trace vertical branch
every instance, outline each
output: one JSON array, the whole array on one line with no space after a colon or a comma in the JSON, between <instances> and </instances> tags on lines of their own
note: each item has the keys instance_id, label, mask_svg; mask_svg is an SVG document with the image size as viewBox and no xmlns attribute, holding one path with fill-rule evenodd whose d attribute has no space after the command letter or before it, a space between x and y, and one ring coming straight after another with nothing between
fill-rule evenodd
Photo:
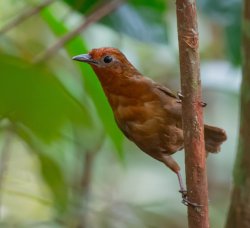
<instances>
[{"instance_id":1,"label":"vertical branch","mask_svg":"<svg viewBox=\"0 0 250 228\"><path fill-rule=\"evenodd\" d=\"M84 209L82 214L79 217L79 222L77 226L77 228L84 228L88 227L88 216L89 208L88 210L89 205L90 195L90 190L92 179L92 174L95 157L95 156L98 151L87 151L85 154L84 159L85 157L84 164L84 169L83 174L81 178L79 186L80 190L80 195L82 196L78 197L83 201L83 205Z\"/></svg>"},{"instance_id":2,"label":"vertical branch","mask_svg":"<svg viewBox=\"0 0 250 228\"><path fill-rule=\"evenodd\" d=\"M177 0L176 5L179 46L180 69L181 75L181 87L184 98L182 110L183 116L184 143L185 149L185 155L187 191L189 201L201 205L201 207L188 206L188 218L189 228L198 227L209 228L208 208L208 195L206 169L206 156L204 140L203 113L201 103L201 87L199 63L199 58L198 45L199 47L196 4L196 0Z\"/></svg>"},{"instance_id":3,"label":"vertical branch","mask_svg":"<svg viewBox=\"0 0 250 228\"><path fill-rule=\"evenodd\" d=\"M84 203L79 207L83 207L83 214L80 214L78 223L76 227L79 228L84 228L88 227L88 218L89 208L88 210L89 205L92 177L93 168L95 160L97 154L100 150L103 145L105 137L104 133L100 137L100 138L92 150L88 151L86 151L84 155L84 159L83 163L84 163L83 169L83 173L80 178L78 185L78 192L80 200ZM82 153L82 150L78 152Z\"/></svg>"},{"instance_id":4,"label":"vertical branch","mask_svg":"<svg viewBox=\"0 0 250 228\"><path fill-rule=\"evenodd\" d=\"M241 86L241 94L240 101L241 105L240 110L240 122L239 137L238 148L234 168L234 185L232 194L231 199L231 203L227 219L226 228L243 227L250 227L250 211L249 207L250 203L250 140L250 96L249 90L250 91L250 0L244 0L243 10L242 39L243 68L243 72Z\"/></svg>"}]
</instances>

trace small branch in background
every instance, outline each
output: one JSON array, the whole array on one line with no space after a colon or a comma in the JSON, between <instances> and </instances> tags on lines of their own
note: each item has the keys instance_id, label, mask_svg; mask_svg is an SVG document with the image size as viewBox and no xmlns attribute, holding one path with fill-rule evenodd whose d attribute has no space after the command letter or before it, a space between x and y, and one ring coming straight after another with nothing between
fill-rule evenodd
<instances>
[{"instance_id":1,"label":"small branch in background","mask_svg":"<svg viewBox=\"0 0 250 228\"><path fill-rule=\"evenodd\" d=\"M98 21L113 11L121 5L125 0L116 0L105 3L98 8L93 11L86 19L83 23L82 23L76 28L59 39L59 40L46 50L34 58L34 63L38 63L43 61L46 60L51 57L63 46L72 39L83 31L89 26L94 23Z\"/></svg>"},{"instance_id":2,"label":"small branch in background","mask_svg":"<svg viewBox=\"0 0 250 228\"><path fill-rule=\"evenodd\" d=\"M92 179L92 173L95 159L97 154L100 150L103 145L105 138L105 134L101 135L99 140L96 144L94 148L89 151L85 151L83 159L84 159L83 172L80 179L78 183L78 192L80 195L79 197L82 203L81 206L84 209L79 211L83 212L79 217L78 221L77 228L87 228L88 226L88 216L89 208L90 190ZM84 152L80 151L78 152L82 153Z\"/></svg>"},{"instance_id":3,"label":"small branch in background","mask_svg":"<svg viewBox=\"0 0 250 228\"><path fill-rule=\"evenodd\" d=\"M188 223L190 228L209 228L208 203L207 175L206 173L206 156L204 138L204 130L202 105L199 103L202 101L201 96L200 64L199 53L198 49L199 45L197 18L196 1L184 0L177 0L176 5L177 21L179 45L180 70L181 74L181 88L183 96L184 96L182 104L184 139L185 153L186 175L188 201L201 205L200 207L188 206Z\"/></svg>"},{"instance_id":4,"label":"small branch in background","mask_svg":"<svg viewBox=\"0 0 250 228\"><path fill-rule=\"evenodd\" d=\"M27 19L28 19L32 16L37 14L43 9L55 1L56 0L46 0L37 6L26 11L19 15L8 23L2 28L0 30L0 35L5 33L12 29L13 28L17 26L23 22Z\"/></svg>"},{"instance_id":5,"label":"small branch in background","mask_svg":"<svg viewBox=\"0 0 250 228\"><path fill-rule=\"evenodd\" d=\"M249 94L250 88L250 37L249 32L250 10L250 0L243 0L242 23L242 56L243 60L242 69L242 77L240 97L240 126L238 136L238 144L237 153L235 157L235 160L233 176L233 187L231 195L231 200L227 217L225 228L246 227L250 227L250 160L250 98Z\"/></svg>"},{"instance_id":6,"label":"small branch in background","mask_svg":"<svg viewBox=\"0 0 250 228\"><path fill-rule=\"evenodd\" d=\"M77 222L76 228L87 228L89 223L88 221L89 215L89 207L90 195L91 191L92 175L95 157L97 151L86 151L84 157L84 165L83 174L81 177L80 182L78 187L79 193L78 191L79 196L78 196L81 203L80 206L80 213L78 213Z\"/></svg>"}]
</instances>

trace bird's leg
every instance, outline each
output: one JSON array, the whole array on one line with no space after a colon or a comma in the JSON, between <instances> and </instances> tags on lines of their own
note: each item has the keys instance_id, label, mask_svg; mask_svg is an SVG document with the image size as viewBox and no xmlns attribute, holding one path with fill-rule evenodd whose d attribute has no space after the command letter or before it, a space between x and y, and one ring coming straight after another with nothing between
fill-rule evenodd
<instances>
[{"instance_id":1,"label":"bird's leg","mask_svg":"<svg viewBox=\"0 0 250 228\"><path fill-rule=\"evenodd\" d=\"M187 206L200 207L203 205L198 205L197 203L193 203L188 200L187 195L187 191L184 186L180 171L178 171L177 174L178 179L180 188L179 192L182 194L182 203Z\"/></svg>"},{"instance_id":2,"label":"bird's leg","mask_svg":"<svg viewBox=\"0 0 250 228\"><path fill-rule=\"evenodd\" d=\"M180 91L177 92L177 96L178 98L177 103L181 103L184 97ZM201 101L198 103L202 106L200 107L206 107L207 105L208 104L202 101Z\"/></svg>"},{"instance_id":3,"label":"bird's leg","mask_svg":"<svg viewBox=\"0 0 250 228\"><path fill-rule=\"evenodd\" d=\"M184 186L180 171L180 168L176 161L170 156L168 155L166 155L161 158L161 161L174 172L177 174L180 188L179 192L182 194L182 203L187 206L199 207L202 206L195 203L193 203L188 200L186 188L185 190Z\"/></svg>"}]
</instances>

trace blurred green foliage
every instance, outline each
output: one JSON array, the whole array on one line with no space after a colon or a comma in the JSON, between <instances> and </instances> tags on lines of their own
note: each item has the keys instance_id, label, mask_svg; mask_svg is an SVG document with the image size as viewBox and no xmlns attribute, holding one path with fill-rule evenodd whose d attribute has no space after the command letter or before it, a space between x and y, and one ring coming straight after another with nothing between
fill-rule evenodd
<instances>
[{"instance_id":1,"label":"blurred green foliage","mask_svg":"<svg viewBox=\"0 0 250 228\"><path fill-rule=\"evenodd\" d=\"M141 41L152 42L167 42L168 38L167 30L168 31L164 16L168 13L168 1L161 0L153 1L138 0L134 1L127 1L126 7L122 7L104 18L99 22L107 26L108 26L117 31L128 35ZM227 1L219 0L204 0L196 2L204 14L208 16L217 23L220 23L224 30L226 45L226 50L230 59L234 65L239 65L241 62L240 44L241 38L241 19L240 15L241 11L241 1L237 0L231 0ZM111 1L99 0L90 1L86 0L63 0L74 9L85 15L91 12L101 5Z\"/></svg>"},{"instance_id":2,"label":"blurred green foliage","mask_svg":"<svg viewBox=\"0 0 250 228\"><path fill-rule=\"evenodd\" d=\"M91 127L91 117L89 111L75 99L70 94L63 86L61 82L50 72L40 67L32 66L21 59L5 55L1 55L0 58L1 77L0 90L0 108L1 118L7 118L12 122L22 123L27 127L38 137L47 142L61 136L60 133L61 130L69 120L73 123L85 127Z\"/></svg>"},{"instance_id":3,"label":"blurred green foliage","mask_svg":"<svg viewBox=\"0 0 250 228\"><path fill-rule=\"evenodd\" d=\"M123 157L122 150L122 145L123 137L113 120L113 115L111 109L108 104L104 94L100 85L98 81L90 67L86 64L78 64L82 73L84 77L84 86L86 91L91 98L95 105L96 109L103 124L112 141L116 147L118 154L121 158ZM48 10L44 10L42 14L47 23L50 27L52 31L58 36L60 36L69 32L69 29L65 26ZM69 43L65 47L70 57L76 55L76 51L81 50L81 52L85 53L89 52L83 39L76 37ZM103 111L103 110L105 110L105 115Z\"/></svg>"},{"instance_id":4,"label":"blurred green foliage","mask_svg":"<svg viewBox=\"0 0 250 228\"><path fill-rule=\"evenodd\" d=\"M167 5L167 1L163 0L150 1L140 0L128 0L126 5L122 6L118 9L105 17L101 20L99 22L111 28L118 32L120 32L145 42L160 42L162 43L167 41L167 26L165 22L164 16L167 12L168 8ZM68 4L74 9L78 11L84 15L88 15L101 5L106 4L112 1L100 0L87 1L85 0L63 0Z\"/></svg>"},{"instance_id":5,"label":"blurred green foliage","mask_svg":"<svg viewBox=\"0 0 250 228\"><path fill-rule=\"evenodd\" d=\"M119 164L124 161L124 153L123 136L116 126L112 113L99 83L90 67L86 64L72 63L71 57L75 55L88 52L90 45L85 31L80 35L76 36L63 46L62 52L54 53L52 57L41 63L36 64L32 61L40 52L44 52L51 44L68 33L99 7L110 2L103 0L66 0L55 2L32 17L38 19L33 21L28 19L28 23L14 26L10 32L0 35L0 150L4 147L5 139L4 134L11 129L12 133L28 147L25 149L37 157L41 177L50 191L53 208L59 216L65 214L65 221L71 216L70 220L80 219L74 217L77 211L81 215L87 211L83 204L89 197L78 191L82 182L86 182L83 163L85 153L94 153L98 151L92 151L96 146L103 131L114 147L108 145L109 140L105 141L104 146L109 153L105 155L106 162L100 164L111 169L109 175L104 172L104 168L100 167L102 175L100 179L106 183L106 179L112 181L105 186L108 190L105 196L109 202L111 188L116 171L113 167L116 160L110 159L113 153L118 157ZM169 45L172 31L170 26L173 22L166 19L175 12L171 1L159 0L152 1L142 0L129 0L122 6L99 21L100 31L95 33L96 37L104 37L102 28L108 28L128 40L131 50L135 53L137 49L137 42L151 42L150 46L154 48L158 45L160 51L165 44ZM240 51L240 16L241 6L239 0L203 0L198 2L202 15L206 15L212 21L219 26L224 35L223 39L226 44L226 53L222 54L225 59L229 59L233 64L237 65L241 64ZM154 222L160 227L168 222L173 226L179 222L159 213L153 212L130 205L123 204L129 208L135 223L145 228L147 223L153 226L149 215L156 218ZM16 16L37 5L39 1L14 0L10 2L0 2L0 15L6 13L1 19L0 28L10 21ZM103 215L104 227L112 227L112 215L117 213L116 208L129 214L128 209L120 208L116 205L102 206L97 206L104 209L99 214L100 219ZM60 73L62 69L67 70L66 77L76 76L71 80L79 84L82 89L82 95L77 97L61 78ZM148 61L149 56L145 52L146 60L143 64L149 66ZM136 216L137 212L144 222L138 222ZM158 62L162 53L154 53ZM80 75L81 79L77 80L76 75ZM91 183L91 178L87 176L87 180ZM103 189L99 189L100 193L105 192ZM67 17L74 22L69 23ZM15 154L15 148L10 151ZM7 120L8 128L4 124ZM133 227L132 221L129 227ZM171 60L176 58L172 55ZM126 147L126 151L131 150ZM6 151L2 150L2 154ZM0 183L4 181L0 179Z\"/></svg>"},{"instance_id":6,"label":"blurred green foliage","mask_svg":"<svg viewBox=\"0 0 250 228\"><path fill-rule=\"evenodd\" d=\"M226 44L226 49L228 56L232 63L236 65L240 65L241 61L241 53L240 49L241 37L241 18L242 6L241 1L237 0L230 0L226 1L220 0L202 0L197 2L199 6L205 14L209 16L213 21L220 24L224 29L225 38Z\"/></svg>"}]
</instances>

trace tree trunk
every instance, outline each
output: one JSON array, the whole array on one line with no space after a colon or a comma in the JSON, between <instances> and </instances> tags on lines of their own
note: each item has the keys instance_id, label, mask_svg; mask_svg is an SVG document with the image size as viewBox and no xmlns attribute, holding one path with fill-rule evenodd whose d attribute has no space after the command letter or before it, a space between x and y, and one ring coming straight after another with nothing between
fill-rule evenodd
<instances>
[{"instance_id":1,"label":"tree trunk","mask_svg":"<svg viewBox=\"0 0 250 228\"><path fill-rule=\"evenodd\" d=\"M250 227L250 1L248 0L244 0L243 23L242 27L243 41L243 77L241 87L241 106L240 113L241 111L240 124L239 136L238 149L234 169L234 185L232 195L231 203L228 215L226 226L228 228L233 228L237 227L246 228Z\"/></svg>"},{"instance_id":2,"label":"tree trunk","mask_svg":"<svg viewBox=\"0 0 250 228\"><path fill-rule=\"evenodd\" d=\"M207 176L206 173L206 156L204 140L203 114L201 102L201 87L199 63L198 40L198 32L196 6L196 0L177 0L176 3L179 45L181 79L181 87L184 98L182 107L183 119L184 138L185 154L186 174L188 201L202 206L196 207L189 205L188 208L188 222L190 228L209 228L208 203Z\"/></svg>"}]
</instances>

